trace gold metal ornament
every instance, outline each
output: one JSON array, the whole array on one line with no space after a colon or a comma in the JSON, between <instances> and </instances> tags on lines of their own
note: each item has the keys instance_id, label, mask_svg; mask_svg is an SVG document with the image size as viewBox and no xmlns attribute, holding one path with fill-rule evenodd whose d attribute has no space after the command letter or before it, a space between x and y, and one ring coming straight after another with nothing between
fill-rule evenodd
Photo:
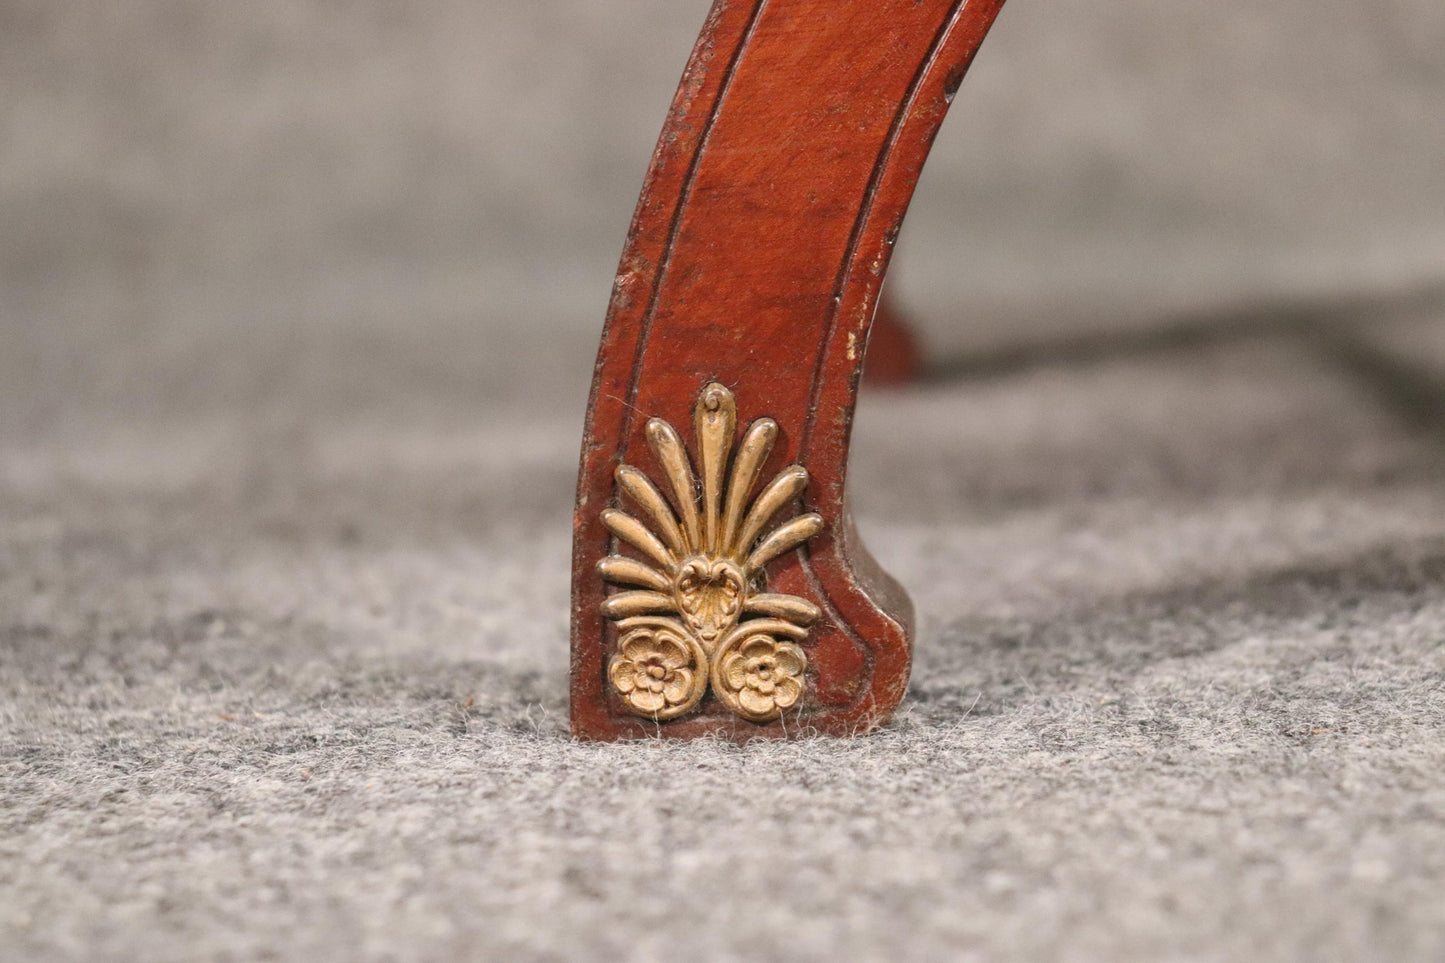
<instances>
[{"instance_id":1,"label":"gold metal ornament","mask_svg":"<svg viewBox=\"0 0 1445 963\"><path fill-rule=\"evenodd\" d=\"M725 386L712 382L702 389L694 408L701 493L690 458L675 428L660 417L649 420L645 434L673 497L671 501L638 468L622 465L615 472L616 483L641 517L611 508L601 514L607 529L649 561L611 554L598 564L602 579L628 589L611 595L601 604L604 615L618 622L619 635L607 677L629 712L658 720L674 719L697 707L710 684L715 695L737 715L757 723L774 720L801 698L807 661L799 643L822 614L816 605L798 596L765 592L765 565L814 537L825 525L817 513L799 515L763 534L764 528L805 490L809 473L800 465L787 466L752 500L748 498L777 437L778 425L767 417L753 421L734 451L733 444L737 423L735 398Z\"/></svg>"}]
</instances>

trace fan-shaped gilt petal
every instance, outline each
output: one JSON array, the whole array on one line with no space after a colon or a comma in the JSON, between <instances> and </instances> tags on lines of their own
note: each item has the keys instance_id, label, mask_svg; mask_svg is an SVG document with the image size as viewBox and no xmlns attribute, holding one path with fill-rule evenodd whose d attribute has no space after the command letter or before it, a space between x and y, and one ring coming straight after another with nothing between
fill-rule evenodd
<instances>
[{"instance_id":1,"label":"fan-shaped gilt petal","mask_svg":"<svg viewBox=\"0 0 1445 963\"><path fill-rule=\"evenodd\" d=\"M715 554L719 552L719 516L723 485L723 476L736 428L736 404L733 395L725 386L715 382L707 385L699 396L694 410L695 430L698 443L703 500L704 551Z\"/></svg>"},{"instance_id":2,"label":"fan-shaped gilt petal","mask_svg":"<svg viewBox=\"0 0 1445 963\"><path fill-rule=\"evenodd\" d=\"M664 666L675 669L688 665L692 659L691 654L683 643L676 639L666 635L658 635L657 640L658 645L657 652Z\"/></svg>"},{"instance_id":3,"label":"fan-shaped gilt petal","mask_svg":"<svg viewBox=\"0 0 1445 963\"><path fill-rule=\"evenodd\" d=\"M649 444L663 469L674 495L682 526L688 540L690 552L700 551L702 542L696 502L695 482L686 451L675 429L663 419L653 418L647 423L646 436Z\"/></svg>"},{"instance_id":4,"label":"fan-shaped gilt petal","mask_svg":"<svg viewBox=\"0 0 1445 963\"><path fill-rule=\"evenodd\" d=\"M639 521L628 514L615 509L607 509L602 514L602 519L607 528L619 538L627 542L666 568L673 568L677 563L677 559L658 538Z\"/></svg>"},{"instance_id":5,"label":"fan-shaped gilt petal","mask_svg":"<svg viewBox=\"0 0 1445 963\"><path fill-rule=\"evenodd\" d=\"M636 685L634 677L635 673L635 665L627 659L614 659L609 670L609 675L615 687L624 694L632 692Z\"/></svg>"},{"instance_id":6,"label":"fan-shaped gilt petal","mask_svg":"<svg viewBox=\"0 0 1445 963\"><path fill-rule=\"evenodd\" d=\"M800 695L802 690L801 684L794 678L785 678L778 681L773 696L774 704L781 709L788 708L796 702Z\"/></svg>"},{"instance_id":7,"label":"fan-shaped gilt petal","mask_svg":"<svg viewBox=\"0 0 1445 963\"><path fill-rule=\"evenodd\" d=\"M752 423L738 448L727 489L726 503L719 546L724 555L735 545L747 498L756 481L759 470L771 452L778 434L778 426L771 418L761 418ZM740 555L745 547L737 550Z\"/></svg>"},{"instance_id":8,"label":"fan-shaped gilt petal","mask_svg":"<svg viewBox=\"0 0 1445 963\"><path fill-rule=\"evenodd\" d=\"M621 556L609 556L598 562L598 572L604 580L615 584L639 586L662 592L670 592L672 585L671 579L661 572L639 561Z\"/></svg>"},{"instance_id":9,"label":"fan-shaped gilt petal","mask_svg":"<svg viewBox=\"0 0 1445 963\"><path fill-rule=\"evenodd\" d=\"M727 654L721 665L720 669L722 677L729 688L735 691L744 688L746 684L746 670L743 657L737 651Z\"/></svg>"},{"instance_id":10,"label":"fan-shaped gilt petal","mask_svg":"<svg viewBox=\"0 0 1445 963\"><path fill-rule=\"evenodd\" d=\"M789 676L797 676L802 674L806 667L806 657L799 647L790 643L780 643L777 648L776 653L778 667Z\"/></svg>"},{"instance_id":11,"label":"fan-shaped gilt petal","mask_svg":"<svg viewBox=\"0 0 1445 963\"><path fill-rule=\"evenodd\" d=\"M749 597L745 605L744 613L770 616L783 619L802 625L811 625L821 617L821 611L816 605L802 598L785 594L761 593Z\"/></svg>"},{"instance_id":12,"label":"fan-shaped gilt petal","mask_svg":"<svg viewBox=\"0 0 1445 963\"><path fill-rule=\"evenodd\" d=\"M675 668L663 690L663 694L667 702L674 704L681 703L686 697L693 684L693 672L686 668Z\"/></svg>"},{"instance_id":13,"label":"fan-shaped gilt petal","mask_svg":"<svg viewBox=\"0 0 1445 963\"><path fill-rule=\"evenodd\" d=\"M773 654L777 646L776 640L766 635L757 635L744 642L740 649L742 656L746 658L760 658Z\"/></svg>"},{"instance_id":14,"label":"fan-shaped gilt petal","mask_svg":"<svg viewBox=\"0 0 1445 963\"><path fill-rule=\"evenodd\" d=\"M814 512L793 519L776 529L760 543L749 558L745 567L750 572L756 572L769 562L817 534L825 526L822 517Z\"/></svg>"},{"instance_id":15,"label":"fan-shaped gilt petal","mask_svg":"<svg viewBox=\"0 0 1445 963\"><path fill-rule=\"evenodd\" d=\"M629 696L629 700L634 707L644 712L655 713L663 709L665 702L664 695L660 692L654 692L636 688Z\"/></svg>"},{"instance_id":16,"label":"fan-shaped gilt petal","mask_svg":"<svg viewBox=\"0 0 1445 963\"><path fill-rule=\"evenodd\" d=\"M648 658L655 650L656 641L655 636L649 633L630 633L622 639L621 648L621 653L624 659L634 664L638 663Z\"/></svg>"},{"instance_id":17,"label":"fan-shaped gilt petal","mask_svg":"<svg viewBox=\"0 0 1445 963\"><path fill-rule=\"evenodd\" d=\"M728 553L733 559L741 559L745 556L762 529L775 514L800 494L806 487L809 478L806 469L798 465L793 465L780 472L752 504Z\"/></svg>"},{"instance_id":18,"label":"fan-shaped gilt petal","mask_svg":"<svg viewBox=\"0 0 1445 963\"><path fill-rule=\"evenodd\" d=\"M738 700L746 713L753 717L761 719L770 715L776 711L775 703L772 697L761 693L751 688L743 688L738 694ZM636 693L633 700L636 701Z\"/></svg>"},{"instance_id":19,"label":"fan-shaped gilt petal","mask_svg":"<svg viewBox=\"0 0 1445 963\"><path fill-rule=\"evenodd\" d=\"M623 619L644 614L663 612L677 612L676 602L672 596L657 592L641 591L625 591L606 597L601 606L602 614L611 619Z\"/></svg>"},{"instance_id":20,"label":"fan-shaped gilt petal","mask_svg":"<svg viewBox=\"0 0 1445 963\"><path fill-rule=\"evenodd\" d=\"M670 505L645 474L632 466L619 466L614 475L619 486L646 514L654 524L654 531L678 557L687 554L688 550L684 535Z\"/></svg>"}]
</instances>

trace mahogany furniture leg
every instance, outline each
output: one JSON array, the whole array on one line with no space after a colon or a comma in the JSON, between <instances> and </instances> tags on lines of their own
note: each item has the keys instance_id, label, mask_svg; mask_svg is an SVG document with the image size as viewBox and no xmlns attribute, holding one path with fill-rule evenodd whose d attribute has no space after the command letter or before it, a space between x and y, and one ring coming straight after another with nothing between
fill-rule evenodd
<instances>
[{"instance_id":1,"label":"mahogany furniture leg","mask_svg":"<svg viewBox=\"0 0 1445 963\"><path fill-rule=\"evenodd\" d=\"M573 734L592 739L864 733L887 718L905 694L911 659L911 603L862 547L847 515L845 476L853 409L873 315L895 238L938 125L1003 0L716 0L691 56L648 172L613 289L587 414L574 523L571 712Z\"/></svg>"}]
</instances>

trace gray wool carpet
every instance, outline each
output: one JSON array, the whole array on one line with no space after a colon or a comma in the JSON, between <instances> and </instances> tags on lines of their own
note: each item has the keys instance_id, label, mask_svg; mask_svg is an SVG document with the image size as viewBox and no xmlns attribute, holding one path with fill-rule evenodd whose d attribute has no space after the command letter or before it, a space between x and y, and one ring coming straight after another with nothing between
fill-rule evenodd
<instances>
[{"instance_id":1,"label":"gray wool carpet","mask_svg":"<svg viewBox=\"0 0 1445 963\"><path fill-rule=\"evenodd\" d=\"M1445 952L1445 457L1440 437L1410 426L1376 386L1307 340L1262 335L871 394L860 411L854 478L861 524L877 553L913 591L922 615L915 678L897 722L867 738L752 745L575 744L566 733L567 524L579 412L564 405L478 420L459 396L397 376L381 399L284 387L251 404L176 408L141 425L83 418L5 447L0 505L0 960L840 959L1439 960Z\"/></svg>"}]
</instances>

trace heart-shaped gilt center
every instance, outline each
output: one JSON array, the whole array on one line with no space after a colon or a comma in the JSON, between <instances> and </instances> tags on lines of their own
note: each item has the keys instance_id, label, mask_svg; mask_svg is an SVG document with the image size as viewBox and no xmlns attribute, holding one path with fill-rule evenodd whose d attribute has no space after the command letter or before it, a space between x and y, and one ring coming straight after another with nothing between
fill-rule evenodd
<instances>
[{"instance_id":1,"label":"heart-shaped gilt center","mask_svg":"<svg viewBox=\"0 0 1445 963\"><path fill-rule=\"evenodd\" d=\"M736 625L744 602L746 586L741 569L731 561L694 555L680 565L674 584L674 592L679 610L687 624L709 650L723 634Z\"/></svg>"}]
</instances>

